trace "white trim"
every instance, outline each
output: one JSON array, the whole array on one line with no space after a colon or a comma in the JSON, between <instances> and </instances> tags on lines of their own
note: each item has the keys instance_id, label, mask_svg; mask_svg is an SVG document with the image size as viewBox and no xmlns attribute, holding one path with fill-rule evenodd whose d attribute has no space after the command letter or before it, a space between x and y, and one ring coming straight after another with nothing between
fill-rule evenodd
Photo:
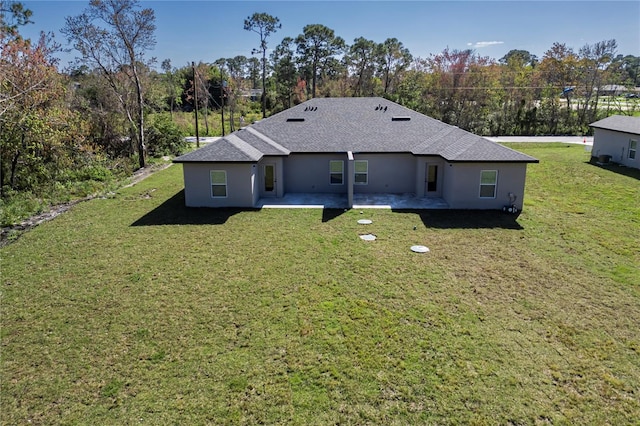
<instances>
[{"instance_id":1,"label":"white trim","mask_svg":"<svg viewBox=\"0 0 640 426\"><path fill-rule=\"evenodd\" d=\"M354 160L354 185L368 185L368 160ZM365 172L359 172L355 169L357 169L357 164L359 163L365 163L367 167ZM357 175L364 175L366 179L365 180L364 182L359 182L355 179Z\"/></svg>"},{"instance_id":2,"label":"white trim","mask_svg":"<svg viewBox=\"0 0 640 426\"><path fill-rule=\"evenodd\" d=\"M479 198L484 199L495 199L497 194L498 174L498 170L488 169L490 170L481 170L480 173L479 196ZM494 183L488 184L490 183L483 183L482 181L483 173L485 173L486 172L495 172L495 178ZM493 187L493 195L489 197L487 196L482 196L482 191L483 187Z\"/></svg>"},{"instance_id":3,"label":"white trim","mask_svg":"<svg viewBox=\"0 0 640 426\"><path fill-rule=\"evenodd\" d=\"M344 160L329 160L330 185L344 185ZM337 172L333 171L331 167L332 163L340 163L341 167L341 171ZM333 175L337 175L340 174L340 182L338 183L333 183L332 181L332 177Z\"/></svg>"},{"instance_id":4,"label":"white trim","mask_svg":"<svg viewBox=\"0 0 640 426\"><path fill-rule=\"evenodd\" d=\"M227 198L228 196L228 190L227 171L225 170L210 170L210 180L211 194L211 198ZM214 185L213 179L213 175L214 171L216 173L220 172L224 174L224 184L216 183ZM217 187L223 186L225 191L225 195L223 196L215 196L213 190L214 186L219 186Z\"/></svg>"},{"instance_id":5,"label":"white trim","mask_svg":"<svg viewBox=\"0 0 640 426\"><path fill-rule=\"evenodd\" d=\"M633 161L637 159L638 144L636 139L630 139L628 145L627 159ZM634 148L632 148L632 144L634 144ZM633 157L632 155L633 152Z\"/></svg>"}]
</instances>

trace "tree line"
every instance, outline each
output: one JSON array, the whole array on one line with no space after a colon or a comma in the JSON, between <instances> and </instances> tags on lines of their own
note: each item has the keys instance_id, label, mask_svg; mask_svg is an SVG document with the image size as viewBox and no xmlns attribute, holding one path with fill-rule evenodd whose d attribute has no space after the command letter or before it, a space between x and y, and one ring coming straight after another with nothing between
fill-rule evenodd
<instances>
[{"instance_id":1,"label":"tree line","mask_svg":"<svg viewBox=\"0 0 640 426\"><path fill-rule=\"evenodd\" d=\"M285 37L266 54L268 37L276 32L280 24L278 18L260 12L246 19L244 29L268 27L268 31L253 30L260 34L259 48L253 50L263 55L261 59L241 55L198 64L194 73L188 66L172 68L169 60L163 62L163 77L168 86L170 109L192 110L194 89L198 94L199 108L219 109L223 104L229 108L230 129L234 130L233 115L235 111L247 111L251 106L249 100L259 98L264 116L286 109L314 97L381 96L448 123L482 135L537 135L588 134L590 122L611 114L633 114L638 109L636 88L640 85L640 57L618 54L616 41L612 39L585 45L577 50L559 42L555 43L539 58L525 50L512 50L498 60L482 56L473 50L446 49L427 58L416 57L395 37L379 42L358 37L349 45L331 29L321 24L306 25L298 37Z\"/></svg>"},{"instance_id":2,"label":"tree line","mask_svg":"<svg viewBox=\"0 0 640 426\"><path fill-rule=\"evenodd\" d=\"M24 40L19 28L32 22L32 12L16 1L0 0L0 95L1 189L3 202L19 194L90 192L98 183L147 165L147 157L180 154L186 147L183 135L193 129L184 124L185 113L199 112L205 134L231 132L251 119L270 115L315 97L381 96L445 122L482 135L587 134L588 124L611 113L634 114L638 104L610 95L632 90L639 85L640 56L618 54L616 40L607 40L576 49L556 42L539 58L524 50L512 50L497 61L471 50L446 49L427 58L416 57L396 38L377 41L359 37L349 44L333 30L321 24L305 25L297 37L285 37L275 44L272 40L282 25L277 17L258 12L238 23L238 30L252 31L257 35L255 48L243 55L174 67L169 57L158 64L145 55L155 46L155 16L152 8L142 8L138 0L91 0L83 14L67 17L62 32L81 59L71 67L61 71L54 57L61 47L44 34L37 40ZM221 116L221 126L213 128L208 116Z\"/></svg>"}]
</instances>

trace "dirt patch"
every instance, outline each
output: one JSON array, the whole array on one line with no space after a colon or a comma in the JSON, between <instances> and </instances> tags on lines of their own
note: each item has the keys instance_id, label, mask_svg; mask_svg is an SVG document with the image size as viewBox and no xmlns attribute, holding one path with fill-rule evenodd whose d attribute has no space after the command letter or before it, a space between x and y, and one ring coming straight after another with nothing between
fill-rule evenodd
<instances>
[{"instance_id":1,"label":"dirt patch","mask_svg":"<svg viewBox=\"0 0 640 426\"><path fill-rule=\"evenodd\" d=\"M77 204L104 196L103 194L95 194L83 198L65 203L52 206L48 211L35 215L17 224L11 226L3 227L0 233L0 247L5 246L17 240L23 233L28 231L42 223L50 220L67 211ZM132 176L127 184L121 188L127 188L135 185L157 171L164 170L173 164L169 163L167 164L153 165L137 170Z\"/></svg>"}]
</instances>

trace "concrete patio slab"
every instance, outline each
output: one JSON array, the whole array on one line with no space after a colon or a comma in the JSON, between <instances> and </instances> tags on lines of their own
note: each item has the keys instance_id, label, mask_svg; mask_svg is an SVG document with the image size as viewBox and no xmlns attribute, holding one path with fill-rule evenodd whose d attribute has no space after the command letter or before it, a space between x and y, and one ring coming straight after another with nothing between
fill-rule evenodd
<instances>
[{"instance_id":1,"label":"concrete patio slab","mask_svg":"<svg viewBox=\"0 0 640 426\"><path fill-rule=\"evenodd\" d=\"M354 209L405 209L409 210L418 209L445 209L449 208L448 204L441 198L417 198L412 194L354 194ZM347 195L324 193L317 194L311 193L289 193L280 198L261 198L258 203L257 208L311 208L344 209L348 208Z\"/></svg>"}]
</instances>

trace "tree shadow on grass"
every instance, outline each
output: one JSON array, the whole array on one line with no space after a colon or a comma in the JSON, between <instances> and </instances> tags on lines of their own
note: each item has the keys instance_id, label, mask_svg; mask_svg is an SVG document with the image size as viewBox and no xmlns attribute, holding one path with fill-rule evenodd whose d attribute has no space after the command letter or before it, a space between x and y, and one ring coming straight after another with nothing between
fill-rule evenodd
<instances>
[{"instance_id":1,"label":"tree shadow on grass","mask_svg":"<svg viewBox=\"0 0 640 426\"><path fill-rule=\"evenodd\" d=\"M623 165L616 163L611 162L607 163L599 163L596 158L591 158L591 160L585 162L587 163L605 170L622 175L633 178L640 181L640 170L632 167L627 167Z\"/></svg>"},{"instance_id":2,"label":"tree shadow on grass","mask_svg":"<svg viewBox=\"0 0 640 426\"><path fill-rule=\"evenodd\" d=\"M511 214L496 210L452 210L443 209L439 210L392 210L395 212L417 214L427 228L446 229L487 229L494 228L516 230L522 230L524 229L517 221L519 214Z\"/></svg>"},{"instance_id":3,"label":"tree shadow on grass","mask_svg":"<svg viewBox=\"0 0 640 426\"><path fill-rule=\"evenodd\" d=\"M235 208L197 208L185 206L185 201L184 190L181 190L156 208L134 222L131 226L181 225L218 225L226 223L229 218L236 214L247 211L256 211L259 209Z\"/></svg>"}]
</instances>

